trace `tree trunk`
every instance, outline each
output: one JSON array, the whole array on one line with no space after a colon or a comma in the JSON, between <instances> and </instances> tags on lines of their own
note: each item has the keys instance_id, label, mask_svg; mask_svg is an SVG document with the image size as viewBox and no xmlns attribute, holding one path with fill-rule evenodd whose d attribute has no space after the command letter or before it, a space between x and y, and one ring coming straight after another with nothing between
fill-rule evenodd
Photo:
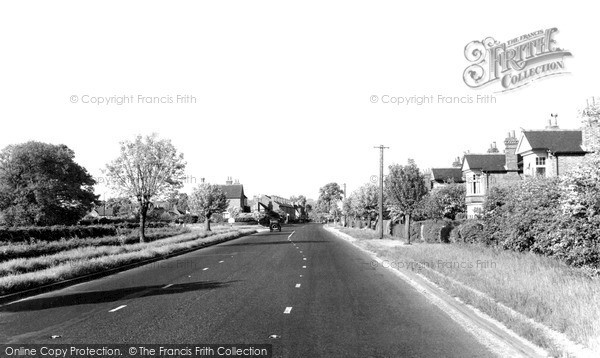
<instances>
[{"instance_id":1,"label":"tree trunk","mask_svg":"<svg viewBox=\"0 0 600 358\"><path fill-rule=\"evenodd\" d=\"M142 243L146 242L145 231L146 219L148 208L148 203L140 203L140 222L139 235L140 243Z\"/></svg>"},{"instance_id":2,"label":"tree trunk","mask_svg":"<svg viewBox=\"0 0 600 358\"><path fill-rule=\"evenodd\" d=\"M211 215L210 214L206 216L205 221L205 230L206 232L210 232L211 231L210 226L210 217Z\"/></svg>"},{"instance_id":3,"label":"tree trunk","mask_svg":"<svg viewBox=\"0 0 600 358\"><path fill-rule=\"evenodd\" d=\"M407 244L411 244L410 239L410 231L411 215L409 214L405 214L405 223L404 227L406 240L407 240Z\"/></svg>"}]
</instances>

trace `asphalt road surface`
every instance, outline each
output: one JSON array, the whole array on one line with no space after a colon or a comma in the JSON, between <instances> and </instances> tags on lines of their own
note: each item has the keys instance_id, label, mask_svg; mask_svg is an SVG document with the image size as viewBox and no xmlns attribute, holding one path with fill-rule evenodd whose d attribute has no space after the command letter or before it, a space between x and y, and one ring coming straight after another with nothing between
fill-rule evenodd
<instances>
[{"instance_id":1,"label":"asphalt road surface","mask_svg":"<svg viewBox=\"0 0 600 358\"><path fill-rule=\"evenodd\" d=\"M272 344L275 357L482 357L493 355L443 312L387 269L372 267L368 256L345 241L331 234L316 224L284 226L282 232L265 232L245 237L89 282L33 297L0 307L0 343L119 343L258 344L265 343Z\"/></svg>"}]
</instances>

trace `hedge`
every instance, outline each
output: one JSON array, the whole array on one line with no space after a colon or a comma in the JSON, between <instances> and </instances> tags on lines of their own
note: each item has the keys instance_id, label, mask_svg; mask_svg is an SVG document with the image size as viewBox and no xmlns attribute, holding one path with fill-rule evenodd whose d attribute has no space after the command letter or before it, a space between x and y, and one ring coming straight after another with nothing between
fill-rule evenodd
<instances>
[{"instance_id":1,"label":"hedge","mask_svg":"<svg viewBox=\"0 0 600 358\"><path fill-rule=\"evenodd\" d=\"M57 241L66 238L85 238L118 235L118 228L113 225L96 225L84 226L80 225L78 226L59 226L37 227L14 227L0 229L0 241L14 243L20 242L41 241Z\"/></svg>"}]
</instances>

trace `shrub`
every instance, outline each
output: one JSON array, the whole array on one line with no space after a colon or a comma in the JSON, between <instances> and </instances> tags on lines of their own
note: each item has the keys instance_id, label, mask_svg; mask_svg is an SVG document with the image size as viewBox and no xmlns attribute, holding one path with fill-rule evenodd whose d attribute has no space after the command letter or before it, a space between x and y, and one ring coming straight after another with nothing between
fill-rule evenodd
<instances>
[{"instance_id":1,"label":"shrub","mask_svg":"<svg viewBox=\"0 0 600 358\"><path fill-rule=\"evenodd\" d=\"M484 239L483 228L483 224L477 220L467 220L463 222L457 222L451 232L449 238L450 242L461 243L468 243L472 244L479 243L483 243L490 244Z\"/></svg>"}]
</instances>

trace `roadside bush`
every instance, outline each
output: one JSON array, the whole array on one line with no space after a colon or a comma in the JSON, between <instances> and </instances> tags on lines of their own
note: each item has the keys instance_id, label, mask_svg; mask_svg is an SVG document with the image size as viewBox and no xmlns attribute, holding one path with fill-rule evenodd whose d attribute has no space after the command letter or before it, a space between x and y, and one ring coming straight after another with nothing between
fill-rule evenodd
<instances>
[{"instance_id":1,"label":"roadside bush","mask_svg":"<svg viewBox=\"0 0 600 358\"><path fill-rule=\"evenodd\" d=\"M430 243L445 243L449 242L449 238L452 227L452 222L448 220L428 220L421 223L423 226L423 241Z\"/></svg>"},{"instance_id":2,"label":"roadside bush","mask_svg":"<svg viewBox=\"0 0 600 358\"><path fill-rule=\"evenodd\" d=\"M489 245L490 243L484 239L483 224L477 220L467 220L463 222L457 222L451 232L449 238L450 242L459 243L470 243L468 244L484 243Z\"/></svg>"},{"instance_id":3,"label":"roadside bush","mask_svg":"<svg viewBox=\"0 0 600 358\"><path fill-rule=\"evenodd\" d=\"M497 245L505 249L522 252L528 251L546 256L554 257L574 266L585 266L598 269L600 264L600 158L597 166L588 164L560 179L552 178L529 179L502 187L492 188L484 206L482 242L493 245Z\"/></svg>"}]
</instances>

